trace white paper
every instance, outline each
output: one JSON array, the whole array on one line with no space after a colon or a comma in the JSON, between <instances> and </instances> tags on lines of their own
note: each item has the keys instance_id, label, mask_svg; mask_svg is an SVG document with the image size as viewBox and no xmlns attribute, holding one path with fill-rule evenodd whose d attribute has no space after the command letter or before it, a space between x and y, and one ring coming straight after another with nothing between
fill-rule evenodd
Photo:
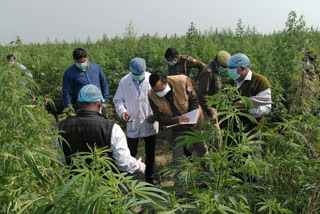
<instances>
[{"instance_id":1,"label":"white paper","mask_svg":"<svg viewBox=\"0 0 320 214\"><path fill-rule=\"evenodd\" d=\"M179 125L186 125L186 124L190 125L197 124L199 113L199 108L198 108L194 110L181 115L182 116L187 116L189 118L189 122L184 122L171 125L165 127L168 128Z\"/></svg>"}]
</instances>

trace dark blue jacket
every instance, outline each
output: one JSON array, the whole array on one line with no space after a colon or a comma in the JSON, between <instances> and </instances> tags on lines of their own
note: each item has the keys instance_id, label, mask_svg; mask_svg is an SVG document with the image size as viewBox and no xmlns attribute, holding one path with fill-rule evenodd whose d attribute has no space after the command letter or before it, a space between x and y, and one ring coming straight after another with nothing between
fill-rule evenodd
<instances>
[{"instance_id":1,"label":"dark blue jacket","mask_svg":"<svg viewBox=\"0 0 320 214\"><path fill-rule=\"evenodd\" d=\"M64 108L68 107L68 105L77 100L78 94L82 87L88 84L92 84L96 86L101 90L103 98L105 99L105 104L108 100L109 96L109 90L107 80L100 66L94 63L89 62L89 66L85 72L75 66L75 63L64 72L63 81L63 94Z\"/></svg>"}]
</instances>

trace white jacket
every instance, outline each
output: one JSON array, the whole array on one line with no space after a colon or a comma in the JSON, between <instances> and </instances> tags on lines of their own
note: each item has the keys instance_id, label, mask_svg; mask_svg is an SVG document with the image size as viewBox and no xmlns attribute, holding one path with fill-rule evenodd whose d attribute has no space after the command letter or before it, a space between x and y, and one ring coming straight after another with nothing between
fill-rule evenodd
<instances>
[{"instance_id":1,"label":"white jacket","mask_svg":"<svg viewBox=\"0 0 320 214\"><path fill-rule=\"evenodd\" d=\"M150 123L145 120L148 116L153 114L148 98L148 93L151 89L149 82L150 73L145 71L145 78L142 84L140 96L137 89L133 81L131 72L125 76L121 79L116 93L113 100L118 115L121 119L121 115L125 112L128 112L133 122L126 122L127 132L127 136L130 138L147 137L156 134L158 131L158 122Z\"/></svg>"}]
</instances>

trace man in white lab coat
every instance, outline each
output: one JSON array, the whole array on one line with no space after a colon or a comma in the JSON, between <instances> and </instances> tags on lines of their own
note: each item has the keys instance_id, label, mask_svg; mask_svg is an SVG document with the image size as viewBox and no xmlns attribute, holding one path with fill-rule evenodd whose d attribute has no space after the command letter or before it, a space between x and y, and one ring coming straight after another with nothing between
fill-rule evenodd
<instances>
[{"instance_id":1,"label":"man in white lab coat","mask_svg":"<svg viewBox=\"0 0 320 214\"><path fill-rule=\"evenodd\" d=\"M146 158L146 181L150 183L154 183L154 169L155 157L156 135L158 132L158 122L154 122L153 117L153 113L148 98L148 93L151 89L149 82L150 73L146 71L146 63L144 59L136 57L131 60L129 68L131 72L122 78L120 81L117 91L113 100L118 115L122 120L126 121L128 144L130 150L131 156L136 157L139 139L144 137Z\"/></svg>"}]
</instances>

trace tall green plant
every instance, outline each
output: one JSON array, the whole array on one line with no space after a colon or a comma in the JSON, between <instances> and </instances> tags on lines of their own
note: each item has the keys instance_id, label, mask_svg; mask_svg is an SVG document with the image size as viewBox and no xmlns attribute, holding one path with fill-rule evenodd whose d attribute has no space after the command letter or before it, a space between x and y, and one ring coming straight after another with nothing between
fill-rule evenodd
<instances>
[{"instance_id":1,"label":"tall green plant","mask_svg":"<svg viewBox=\"0 0 320 214\"><path fill-rule=\"evenodd\" d=\"M89 153L79 153L73 160L73 168L66 167L57 160L53 141L58 136L44 107L45 100L39 96L37 101L32 101L30 84L33 90L37 89L37 85L31 80L21 75L19 70L6 66L0 66L0 82L3 87L0 88L0 123L2 128L0 132L0 155L1 159L0 176L0 213L133 213L135 207L142 206L146 209L155 211L164 210L171 211L179 207L178 202L171 208L169 194L145 182L139 182L125 173L114 173L111 169L116 167L112 164L111 157L107 157L108 149L94 149Z\"/></svg>"}]
</instances>

